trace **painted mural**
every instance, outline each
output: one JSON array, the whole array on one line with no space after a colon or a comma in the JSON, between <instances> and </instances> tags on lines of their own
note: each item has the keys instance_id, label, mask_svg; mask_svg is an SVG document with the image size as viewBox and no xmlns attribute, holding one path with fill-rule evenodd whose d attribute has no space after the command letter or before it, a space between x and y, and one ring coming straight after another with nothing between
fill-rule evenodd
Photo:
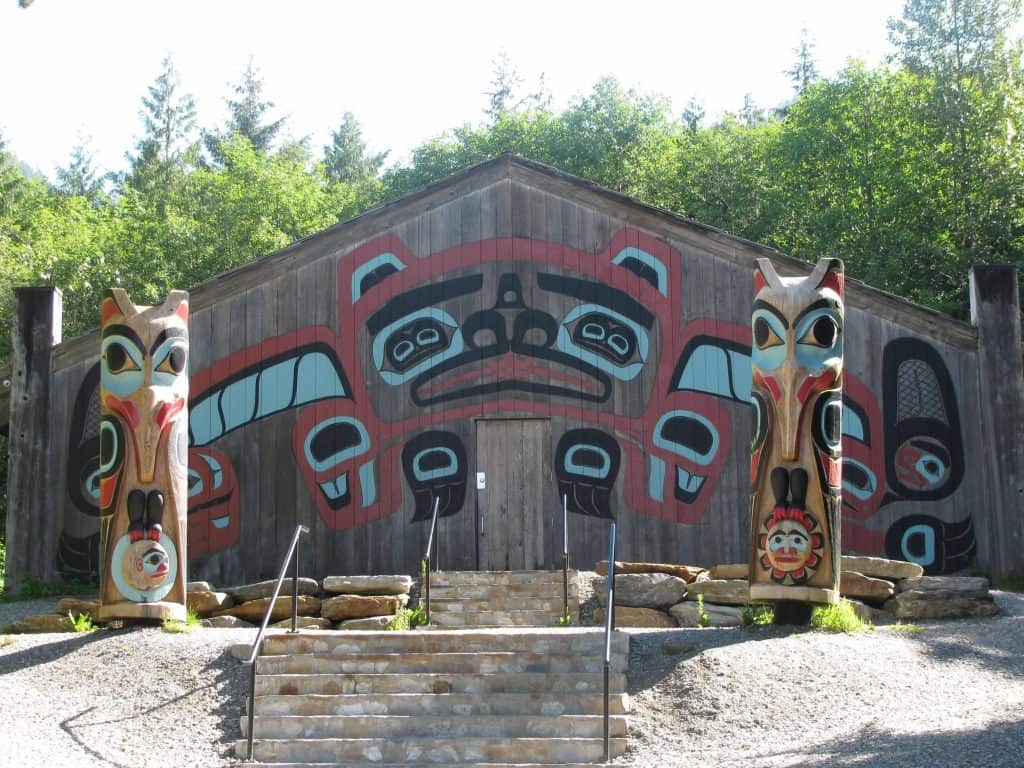
<instances>
[{"instance_id":1,"label":"painted mural","mask_svg":"<svg viewBox=\"0 0 1024 768\"><path fill-rule=\"evenodd\" d=\"M844 314L844 268L837 259L821 259L808 277L780 278L769 259L758 259L754 280L755 291L752 313L752 400L756 413L751 447L750 598L835 603L839 601L839 537L841 520L842 392L845 325Z\"/></svg>"},{"instance_id":2,"label":"painted mural","mask_svg":"<svg viewBox=\"0 0 1024 768\"><path fill-rule=\"evenodd\" d=\"M733 414L751 405L751 327L688 314L682 300L684 266L681 254L666 242L634 229L623 229L598 254L534 238L493 238L419 256L393 235L377 238L336 259L338 332L321 324L267 339L191 373L188 467L188 537L191 556L212 555L236 546L245 529L235 466L243 458L226 450L222 438L270 417L287 419L291 454L313 505L327 530L344 531L399 513L411 523L427 519L436 497L442 517L468 509L473 417L510 414L551 418L553 473L573 515L611 519L626 509L680 525L704 524L733 436ZM842 401L844 545L850 550L915 559L933 573L952 570L975 552L972 522L949 523L916 510L881 530L878 510L903 500L932 502L956 492L964 472L957 398L939 353L924 341L904 337L886 345L879 397L849 369ZM68 511L75 519L61 537L58 565L66 575L96 572L95 540L84 532L98 513L98 376L90 371L77 394L69 439Z\"/></svg>"}]
</instances>

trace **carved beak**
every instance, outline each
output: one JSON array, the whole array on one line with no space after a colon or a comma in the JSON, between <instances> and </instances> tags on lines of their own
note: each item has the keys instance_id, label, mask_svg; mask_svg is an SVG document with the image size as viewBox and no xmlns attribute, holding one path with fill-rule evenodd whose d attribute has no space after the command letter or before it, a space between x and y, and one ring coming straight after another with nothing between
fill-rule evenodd
<instances>
[{"instance_id":1,"label":"carved beak","mask_svg":"<svg viewBox=\"0 0 1024 768\"><path fill-rule=\"evenodd\" d=\"M805 405L798 398L799 387L807 376L807 369L788 358L780 367L777 377L782 391L781 401L776 403L782 447L782 459L788 461L794 461L798 459L800 439L800 419Z\"/></svg>"}]
</instances>

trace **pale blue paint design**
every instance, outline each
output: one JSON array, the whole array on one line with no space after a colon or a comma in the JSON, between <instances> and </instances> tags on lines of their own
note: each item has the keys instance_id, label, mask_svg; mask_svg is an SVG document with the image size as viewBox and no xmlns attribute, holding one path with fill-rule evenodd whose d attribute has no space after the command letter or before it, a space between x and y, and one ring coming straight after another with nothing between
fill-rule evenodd
<instances>
[{"instance_id":1,"label":"pale blue paint design","mask_svg":"<svg viewBox=\"0 0 1024 768\"><path fill-rule=\"evenodd\" d=\"M598 446L590 444L575 444L567 451L563 461L566 472L577 475L597 479L606 478L611 468L611 458L607 451ZM597 453L602 459L602 466L597 468L575 462L574 457L580 450Z\"/></svg>"},{"instance_id":2,"label":"pale blue paint design","mask_svg":"<svg viewBox=\"0 0 1024 768\"><path fill-rule=\"evenodd\" d=\"M556 342L556 346L560 351L573 356L623 381L633 380L641 371L648 356L649 342L645 329L628 318L606 307L593 304L583 304L572 309L562 321ZM613 318L633 331L637 339L637 349L641 362L620 366L593 352L576 345L569 333L567 326L579 318L592 313L600 314Z\"/></svg>"},{"instance_id":3,"label":"pale blue paint design","mask_svg":"<svg viewBox=\"0 0 1024 768\"><path fill-rule=\"evenodd\" d=\"M663 449L703 466L710 464L718 450L720 442L719 433L710 420L700 414L691 411L681 410L674 410L662 415L655 426L652 437L654 444ZM713 438L711 447L704 453L699 453L690 447L665 438L660 434L667 420L677 416L695 420L699 422L709 430Z\"/></svg>"},{"instance_id":4,"label":"pale blue paint design","mask_svg":"<svg viewBox=\"0 0 1024 768\"><path fill-rule=\"evenodd\" d=\"M256 375L254 374L234 382L223 389L219 396L221 408L224 418L224 432L230 431L251 421L255 410L256 402Z\"/></svg>"},{"instance_id":5,"label":"pale blue paint design","mask_svg":"<svg viewBox=\"0 0 1024 768\"><path fill-rule=\"evenodd\" d=\"M373 504L376 500L376 491L374 471L374 461L372 460L360 466L359 473L360 481L362 492L362 505L364 508Z\"/></svg>"},{"instance_id":6,"label":"pale blue paint design","mask_svg":"<svg viewBox=\"0 0 1024 768\"><path fill-rule=\"evenodd\" d=\"M378 333L374 339L372 348L374 363L384 381L390 385L395 386L405 383L426 370L439 364L463 352L464 344L458 324L452 316L440 309L431 307L422 309L405 316L388 325ZM411 369L402 373L383 370L385 359L385 345L391 334L420 318L431 318L454 329L448 348L422 361Z\"/></svg>"},{"instance_id":7,"label":"pale blue paint design","mask_svg":"<svg viewBox=\"0 0 1024 768\"><path fill-rule=\"evenodd\" d=\"M787 358L787 330L782 325L778 317L769 311L760 308L752 313L752 329L758 319L763 319L782 342L762 350L758 348L756 340L752 348L752 363L764 371L772 371L779 367Z\"/></svg>"},{"instance_id":8,"label":"pale blue paint design","mask_svg":"<svg viewBox=\"0 0 1024 768\"><path fill-rule=\"evenodd\" d=\"M304 453L306 460L315 472L324 471L356 456L363 454L369 449L370 439L367 430L361 422L354 418L338 416L326 419L315 426L307 435L303 443ZM311 453L311 445L316 436L324 429L336 423L346 423L355 427L360 436L360 442L354 446L350 446L320 461L315 460Z\"/></svg>"},{"instance_id":9,"label":"pale blue paint design","mask_svg":"<svg viewBox=\"0 0 1024 768\"><path fill-rule=\"evenodd\" d=\"M840 315L832 310L822 309L812 312L803 318L795 329L794 338L796 342L795 357L800 363L811 370L820 370L841 360L843 353L843 345L842 320ZM830 317L836 324L838 331L834 345L830 348L824 348L808 342L801 343L801 339L806 336L816 321L822 317Z\"/></svg>"},{"instance_id":10,"label":"pale blue paint design","mask_svg":"<svg viewBox=\"0 0 1024 768\"><path fill-rule=\"evenodd\" d=\"M631 246L625 248L612 260L615 264L620 265L624 262L630 259L635 259L652 268L657 276L657 288L659 292L666 296L668 295L668 280L667 267L658 259L647 252L635 247Z\"/></svg>"},{"instance_id":11,"label":"pale blue paint design","mask_svg":"<svg viewBox=\"0 0 1024 768\"><path fill-rule=\"evenodd\" d=\"M703 484L705 479L703 476L688 472L683 468L676 466L676 478L677 486L682 490L690 494L695 494L699 491Z\"/></svg>"},{"instance_id":12,"label":"pale blue paint design","mask_svg":"<svg viewBox=\"0 0 1024 768\"><path fill-rule=\"evenodd\" d=\"M925 567L932 565L935 561L935 530L930 526L920 524L909 527L904 533L900 543L900 548L905 559ZM909 539L915 535L923 535L925 544L924 553L918 556L913 555L908 547Z\"/></svg>"},{"instance_id":13,"label":"pale blue paint design","mask_svg":"<svg viewBox=\"0 0 1024 768\"><path fill-rule=\"evenodd\" d=\"M334 500L340 498L346 494L348 490L348 473L346 472L338 476L333 480L318 483L327 498Z\"/></svg>"},{"instance_id":14,"label":"pale blue paint design","mask_svg":"<svg viewBox=\"0 0 1024 768\"><path fill-rule=\"evenodd\" d=\"M394 253L386 252L374 257L359 267L354 270L351 279L351 300L354 305L362 295L360 288L361 283L365 276L377 268L386 264L392 265L399 271L405 268L404 262L403 264Z\"/></svg>"},{"instance_id":15,"label":"pale blue paint design","mask_svg":"<svg viewBox=\"0 0 1024 768\"><path fill-rule=\"evenodd\" d=\"M664 482L666 470L666 465L663 460L655 456L651 456L651 466L649 474L649 496L655 501L660 502L664 502Z\"/></svg>"},{"instance_id":16,"label":"pale blue paint design","mask_svg":"<svg viewBox=\"0 0 1024 768\"><path fill-rule=\"evenodd\" d=\"M865 435L864 426L860 417L852 408L842 408L842 435L856 439L861 442L865 442Z\"/></svg>"},{"instance_id":17,"label":"pale blue paint design","mask_svg":"<svg viewBox=\"0 0 1024 768\"><path fill-rule=\"evenodd\" d=\"M851 483L844 477L843 484L843 488L854 496L861 500L867 500L874 494L877 489L877 479L874 473L866 466L860 462L843 455L842 460L843 465L849 464L855 466L864 473L868 480L869 488L861 488Z\"/></svg>"},{"instance_id":18,"label":"pale blue paint design","mask_svg":"<svg viewBox=\"0 0 1024 768\"><path fill-rule=\"evenodd\" d=\"M297 360L293 357L274 364L264 369L259 375L259 401L256 414L257 419L286 409L291 403L294 392L294 373Z\"/></svg>"},{"instance_id":19,"label":"pale blue paint design","mask_svg":"<svg viewBox=\"0 0 1024 768\"><path fill-rule=\"evenodd\" d=\"M120 335L110 335L102 340L101 347L101 382L103 388L112 392L123 398L127 398L133 392L144 385L144 371L146 362L134 342ZM108 347L115 343L119 344L138 370L124 370L119 373L111 372L107 366L106 355Z\"/></svg>"},{"instance_id":20,"label":"pale blue paint design","mask_svg":"<svg viewBox=\"0 0 1024 768\"><path fill-rule=\"evenodd\" d=\"M693 351L678 382L678 389L692 390L727 398L732 398L728 359L725 350L719 347L704 344Z\"/></svg>"},{"instance_id":21,"label":"pale blue paint design","mask_svg":"<svg viewBox=\"0 0 1024 768\"><path fill-rule=\"evenodd\" d=\"M217 396L211 396L203 399L190 408L189 423L193 436L193 445L202 446L207 444L220 437L224 432L223 426L217 406Z\"/></svg>"},{"instance_id":22,"label":"pale blue paint design","mask_svg":"<svg viewBox=\"0 0 1024 768\"><path fill-rule=\"evenodd\" d=\"M424 482L442 477L453 476L458 470L458 457L452 449L445 447L434 447L418 452L413 459L413 474L418 481ZM448 464L429 470L422 470L422 463L424 459L434 453L440 453L448 457Z\"/></svg>"},{"instance_id":23,"label":"pale blue paint design","mask_svg":"<svg viewBox=\"0 0 1024 768\"><path fill-rule=\"evenodd\" d=\"M731 350L728 352L731 365L733 392L738 401L749 401L752 393L752 368L750 356Z\"/></svg>"},{"instance_id":24,"label":"pale blue paint design","mask_svg":"<svg viewBox=\"0 0 1024 768\"><path fill-rule=\"evenodd\" d=\"M347 395L331 360L323 352L312 352L302 356L299 362L296 380L296 391L293 405L297 406L323 399L338 397L343 397Z\"/></svg>"}]
</instances>

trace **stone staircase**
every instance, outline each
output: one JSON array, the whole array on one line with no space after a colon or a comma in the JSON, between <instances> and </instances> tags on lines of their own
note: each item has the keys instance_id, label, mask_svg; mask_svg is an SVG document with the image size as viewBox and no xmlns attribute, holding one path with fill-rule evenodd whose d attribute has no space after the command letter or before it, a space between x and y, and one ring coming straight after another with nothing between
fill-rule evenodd
<instances>
[{"instance_id":1,"label":"stone staircase","mask_svg":"<svg viewBox=\"0 0 1024 768\"><path fill-rule=\"evenodd\" d=\"M431 573L431 627L472 627L531 626L535 627L556 626L562 613L563 580L561 571L441 571ZM572 626L579 625L579 602L575 571L570 571L568 585L568 606Z\"/></svg>"},{"instance_id":2,"label":"stone staircase","mask_svg":"<svg viewBox=\"0 0 1024 768\"><path fill-rule=\"evenodd\" d=\"M406 632L354 632L324 631L269 634L257 666L254 730L254 761L242 765L321 766L330 765L451 768L457 766L577 768L603 761L603 629L552 626L561 612L561 579L511 572L491 575L446 573L432 585L433 628ZM617 632L612 638L609 733L611 756L623 755L626 747L628 697L625 692L629 637ZM557 604L538 609L521 601L532 583L557 591ZM485 624L537 621L543 626L441 628L438 617L458 617ZM239 758L247 756L248 717L241 717L242 739L235 745ZM235 652L249 654L247 645ZM434 584L444 584L439 595Z\"/></svg>"}]
</instances>

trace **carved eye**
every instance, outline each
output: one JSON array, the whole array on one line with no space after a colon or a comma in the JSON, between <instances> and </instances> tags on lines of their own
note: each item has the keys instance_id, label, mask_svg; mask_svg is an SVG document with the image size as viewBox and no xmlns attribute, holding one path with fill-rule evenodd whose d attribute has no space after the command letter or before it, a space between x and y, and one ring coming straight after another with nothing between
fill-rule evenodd
<instances>
[{"instance_id":1,"label":"carved eye","mask_svg":"<svg viewBox=\"0 0 1024 768\"><path fill-rule=\"evenodd\" d=\"M187 359L187 352L183 346L175 346L155 370L164 373L180 374L184 371Z\"/></svg>"},{"instance_id":2,"label":"carved eye","mask_svg":"<svg viewBox=\"0 0 1024 768\"><path fill-rule=\"evenodd\" d=\"M839 330L835 321L831 316L823 315L816 319L810 327L798 341L798 343L812 345L827 349L831 348L835 343L838 336Z\"/></svg>"},{"instance_id":3,"label":"carved eye","mask_svg":"<svg viewBox=\"0 0 1024 768\"><path fill-rule=\"evenodd\" d=\"M128 353L124 346L118 343L113 343L108 345L105 351L104 356L108 369L112 374L116 374L128 371L136 371L140 370L138 366Z\"/></svg>"},{"instance_id":4,"label":"carved eye","mask_svg":"<svg viewBox=\"0 0 1024 768\"><path fill-rule=\"evenodd\" d=\"M755 342L760 349L765 349L781 345L785 343L772 328L766 319L762 317L755 318L753 330Z\"/></svg>"}]
</instances>

